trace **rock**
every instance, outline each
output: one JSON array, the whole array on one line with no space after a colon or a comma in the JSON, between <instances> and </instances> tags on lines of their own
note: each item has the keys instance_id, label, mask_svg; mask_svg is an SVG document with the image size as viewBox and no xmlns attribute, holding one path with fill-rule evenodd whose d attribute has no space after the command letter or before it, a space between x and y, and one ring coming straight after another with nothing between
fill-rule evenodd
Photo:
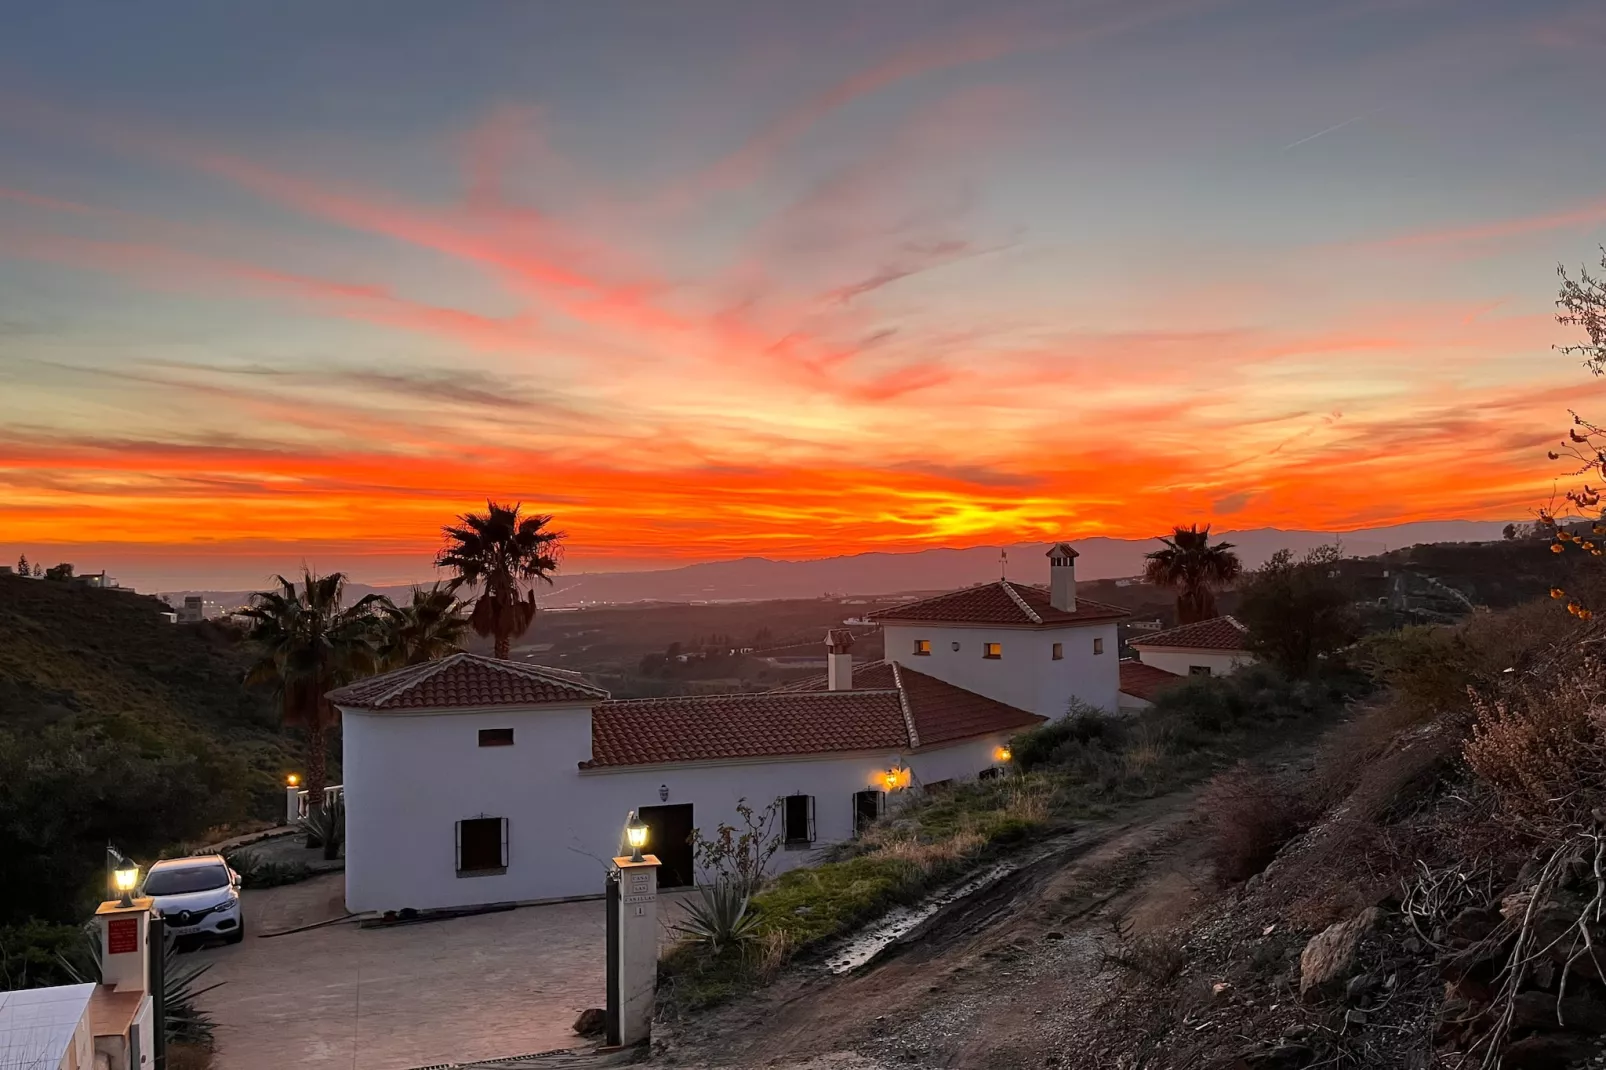
<instances>
[{"instance_id":1,"label":"rock","mask_svg":"<svg viewBox=\"0 0 1606 1070\"><path fill-rule=\"evenodd\" d=\"M1231 984L1227 982L1218 982L1213 984L1211 989L1213 997L1220 997L1230 992L1232 988Z\"/></svg>"},{"instance_id":2,"label":"rock","mask_svg":"<svg viewBox=\"0 0 1606 1070\"><path fill-rule=\"evenodd\" d=\"M1597 1052L1597 1043L1590 1038L1568 1034L1539 1034L1518 1040L1505 1048L1500 1065L1503 1070L1558 1070L1588 1058Z\"/></svg>"},{"instance_id":3,"label":"rock","mask_svg":"<svg viewBox=\"0 0 1606 1070\"><path fill-rule=\"evenodd\" d=\"M1500 909L1493 907L1468 907L1456 915L1449 925L1449 934L1451 938L1470 940L1480 940L1492 934L1502 921Z\"/></svg>"},{"instance_id":4,"label":"rock","mask_svg":"<svg viewBox=\"0 0 1606 1070\"><path fill-rule=\"evenodd\" d=\"M1351 978L1345 987L1345 997L1347 1002L1353 1005L1358 1005L1364 1002L1368 994L1376 983L1375 977L1369 973L1361 973Z\"/></svg>"},{"instance_id":5,"label":"rock","mask_svg":"<svg viewBox=\"0 0 1606 1070\"><path fill-rule=\"evenodd\" d=\"M1246 893L1252 893L1260 887L1264 879L1262 873L1256 873L1248 878L1243 885L1243 891Z\"/></svg>"},{"instance_id":6,"label":"rock","mask_svg":"<svg viewBox=\"0 0 1606 1070\"><path fill-rule=\"evenodd\" d=\"M1500 902L1500 914L1506 921L1518 921L1526 914L1533 895L1532 889L1509 894L1503 897Z\"/></svg>"},{"instance_id":7,"label":"rock","mask_svg":"<svg viewBox=\"0 0 1606 1070\"><path fill-rule=\"evenodd\" d=\"M1402 942L1401 947L1406 954L1414 956L1420 954L1424 946L1418 938L1413 936L1407 938Z\"/></svg>"},{"instance_id":8,"label":"rock","mask_svg":"<svg viewBox=\"0 0 1606 1070\"><path fill-rule=\"evenodd\" d=\"M1365 1025L1368 1019L1367 1013L1363 1010L1352 1008L1346 1012L1345 1020L1348 1025L1361 1026Z\"/></svg>"},{"instance_id":9,"label":"rock","mask_svg":"<svg viewBox=\"0 0 1606 1070\"><path fill-rule=\"evenodd\" d=\"M1554 994L1537 991L1519 992L1513 1003L1512 1029L1516 1031L1533 1029L1542 1032L1585 1031L1598 1034L1606 1031L1606 1002L1596 990L1582 990L1571 993L1558 1003Z\"/></svg>"},{"instance_id":10,"label":"rock","mask_svg":"<svg viewBox=\"0 0 1606 1070\"><path fill-rule=\"evenodd\" d=\"M597 1008L589 1008L581 1012L573 1024L573 1031L578 1035L584 1037L601 1036L607 1032L607 1015L605 1010Z\"/></svg>"},{"instance_id":11,"label":"rock","mask_svg":"<svg viewBox=\"0 0 1606 1070\"><path fill-rule=\"evenodd\" d=\"M1300 994L1302 999L1309 1000L1321 998L1342 990L1354 967L1356 954L1361 939L1376 926L1382 914L1376 907L1369 907L1347 921L1331 925L1309 941L1300 957Z\"/></svg>"}]
</instances>

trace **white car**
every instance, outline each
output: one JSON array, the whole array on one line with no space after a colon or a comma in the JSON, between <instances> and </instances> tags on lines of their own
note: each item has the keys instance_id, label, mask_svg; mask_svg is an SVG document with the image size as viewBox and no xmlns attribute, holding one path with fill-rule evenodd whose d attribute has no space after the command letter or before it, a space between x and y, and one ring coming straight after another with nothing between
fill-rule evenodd
<instances>
[{"instance_id":1,"label":"white car","mask_svg":"<svg viewBox=\"0 0 1606 1070\"><path fill-rule=\"evenodd\" d=\"M163 918L169 935L180 937L218 937L229 943L239 943L244 937L244 921L239 894L240 878L219 854L158 861L151 866L142 885L141 895L152 897L154 910Z\"/></svg>"}]
</instances>

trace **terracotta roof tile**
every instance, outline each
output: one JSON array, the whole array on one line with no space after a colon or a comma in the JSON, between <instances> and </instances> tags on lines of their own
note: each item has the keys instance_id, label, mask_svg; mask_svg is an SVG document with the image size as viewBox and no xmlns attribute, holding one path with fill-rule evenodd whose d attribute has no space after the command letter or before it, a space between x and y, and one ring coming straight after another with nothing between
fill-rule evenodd
<instances>
[{"instance_id":1,"label":"terracotta roof tile","mask_svg":"<svg viewBox=\"0 0 1606 1070\"><path fill-rule=\"evenodd\" d=\"M332 691L328 698L338 706L374 710L543 705L561 703L586 704L607 698L607 692L577 680L571 674L524 663L502 660L469 653L457 653L440 660L371 677Z\"/></svg>"},{"instance_id":2,"label":"terracotta roof tile","mask_svg":"<svg viewBox=\"0 0 1606 1070\"><path fill-rule=\"evenodd\" d=\"M900 664L896 671L909 706L917 737L922 747L1000 732L1021 730L1043 722L1045 718L956 686ZM856 688L890 688L894 686L893 662L879 661L855 667L854 682ZM769 694L817 693L826 691L828 678L823 675L785 685Z\"/></svg>"},{"instance_id":3,"label":"terracotta roof tile","mask_svg":"<svg viewBox=\"0 0 1606 1070\"><path fill-rule=\"evenodd\" d=\"M1128 611L1112 605L1078 597L1076 611L1066 611L1053 608L1048 588L1005 580L998 580L900 605L872 614L872 619L886 623L908 622L997 624L1050 627L1112 621L1128 616Z\"/></svg>"},{"instance_id":4,"label":"terracotta roof tile","mask_svg":"<svg viewBox=\"0 0 1606 1070\"><path fill-rule=\"evenodd\" d=\"M1152 702L1157 694L1166 687L1185 681L1185 677L1133 659L1119 661L1119 690L1125 694Z\"/></svg>"},{"instance_id":5,"label":"terracotta roof tile","mask_svg":"<svg viewBox=\"0 0 1606 1070\"><path fill-rule=\"evenodd\" d=\"M1215 618L1131 639L1129 643L1134 649L1155 648L1179 648L1233 652L1247 652L1247 628L1230 615Z\"/></svg>"},{"instance_id":6,"label":"terracotta roof tile","mask_svg":"<svg viewBox=\"0 0 1606 1070\"><path fill-rule=\"evenodd\" d=\"M580 768L802 755L869 750L909 750L908 736L896 690L835 691L688 696L603 702L594 707L592 715L592 759Z\"/></svg>"}]
</instances>

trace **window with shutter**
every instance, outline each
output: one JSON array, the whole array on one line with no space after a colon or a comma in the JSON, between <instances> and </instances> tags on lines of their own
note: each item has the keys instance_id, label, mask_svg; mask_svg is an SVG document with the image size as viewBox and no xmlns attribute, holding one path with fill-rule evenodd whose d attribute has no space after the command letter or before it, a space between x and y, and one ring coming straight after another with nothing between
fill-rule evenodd
<instances>
[{"instance_id":1,"label":"window with shutter","mask_svg":"<svg viewBox=\"0 0 1606 1070\"><path fill-rule=\"evenodd\" d=\"M459 876L478 876L505 873L508 863L508 838L509 822L505 818L481 816L457 822L457 872Z\"/></svg>"},{"instance_id":2,"label":"window with shutter","mask_svg":"<svg viewBox=\"0 0 1606 1070\"><path fill-rule=\"evenodd\" d=\"M884 813L884 793L876 789L868 789L854 794L854 836L860 835L864 829Z\"/></svg>"},{"instance_id":3,"label":"window with shutter","mask_svg":"<svg viewBox=\"0 0 1606 1070\"><path fill-rule=\"evenodd\" d=\"M814 796L798 794L785 797L783 804L783 829L784 843L788 846L798 846L811 844L814 840Z\"/></svg>"}]
</instances>

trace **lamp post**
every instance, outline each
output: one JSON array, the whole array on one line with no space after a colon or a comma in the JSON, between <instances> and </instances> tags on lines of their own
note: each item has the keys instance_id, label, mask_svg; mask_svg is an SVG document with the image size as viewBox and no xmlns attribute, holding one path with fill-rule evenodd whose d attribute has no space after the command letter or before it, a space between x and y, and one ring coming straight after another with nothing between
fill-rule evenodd
<instances>
[{"instance_id":1,"label":"lamp post","mask_svg":"<svg viewBox=\"0 0 1606 1070\"><path fill-rule=\"evenodd\" d=\"M129 908L134 906L132 894L137 884L139 871L138 865L131 860L123 858L113 871L113 875L116 889L120 894L119 906L123 908Z\"/></svg>"},{"instance_id":2,"label":"lamp post","mask_svg":"<svg viewBox=\"0 0 1606 1070\"><path fill-rule=\"evenodd\" d=\"M649 826L641 819L636 811L632 811L626 825L627 840L631 850L630 862L639 863L644 862L643 849L647 844L649 833Z\"/></svg>"},{"instance_id":3,"label":"lamp post","mask_svg":"<svg viewBox=\"0 0 1606 1070\"><path fill-rule=\"evenodd\" d=\"M286 806L285 817L285 825L290 826L296 825L300 818L300 795L302 779L300 775L295 773L288 773L285 779Z\"/></svg>"},{"instance_id":4,"label":"lamp post","mask_svg":"<svg viewBox=\"0 0 1606 1070\"><path fill-rule=\"evenodd\" d=\"M650 1038L657 970L657 874L659 859L643 852L649 840L649 827L633 809L624 827L631 854L614 858L607 884L607 1015L609 1044L627 1046L645 1042Z\"/></svg>"}]
</instances>

